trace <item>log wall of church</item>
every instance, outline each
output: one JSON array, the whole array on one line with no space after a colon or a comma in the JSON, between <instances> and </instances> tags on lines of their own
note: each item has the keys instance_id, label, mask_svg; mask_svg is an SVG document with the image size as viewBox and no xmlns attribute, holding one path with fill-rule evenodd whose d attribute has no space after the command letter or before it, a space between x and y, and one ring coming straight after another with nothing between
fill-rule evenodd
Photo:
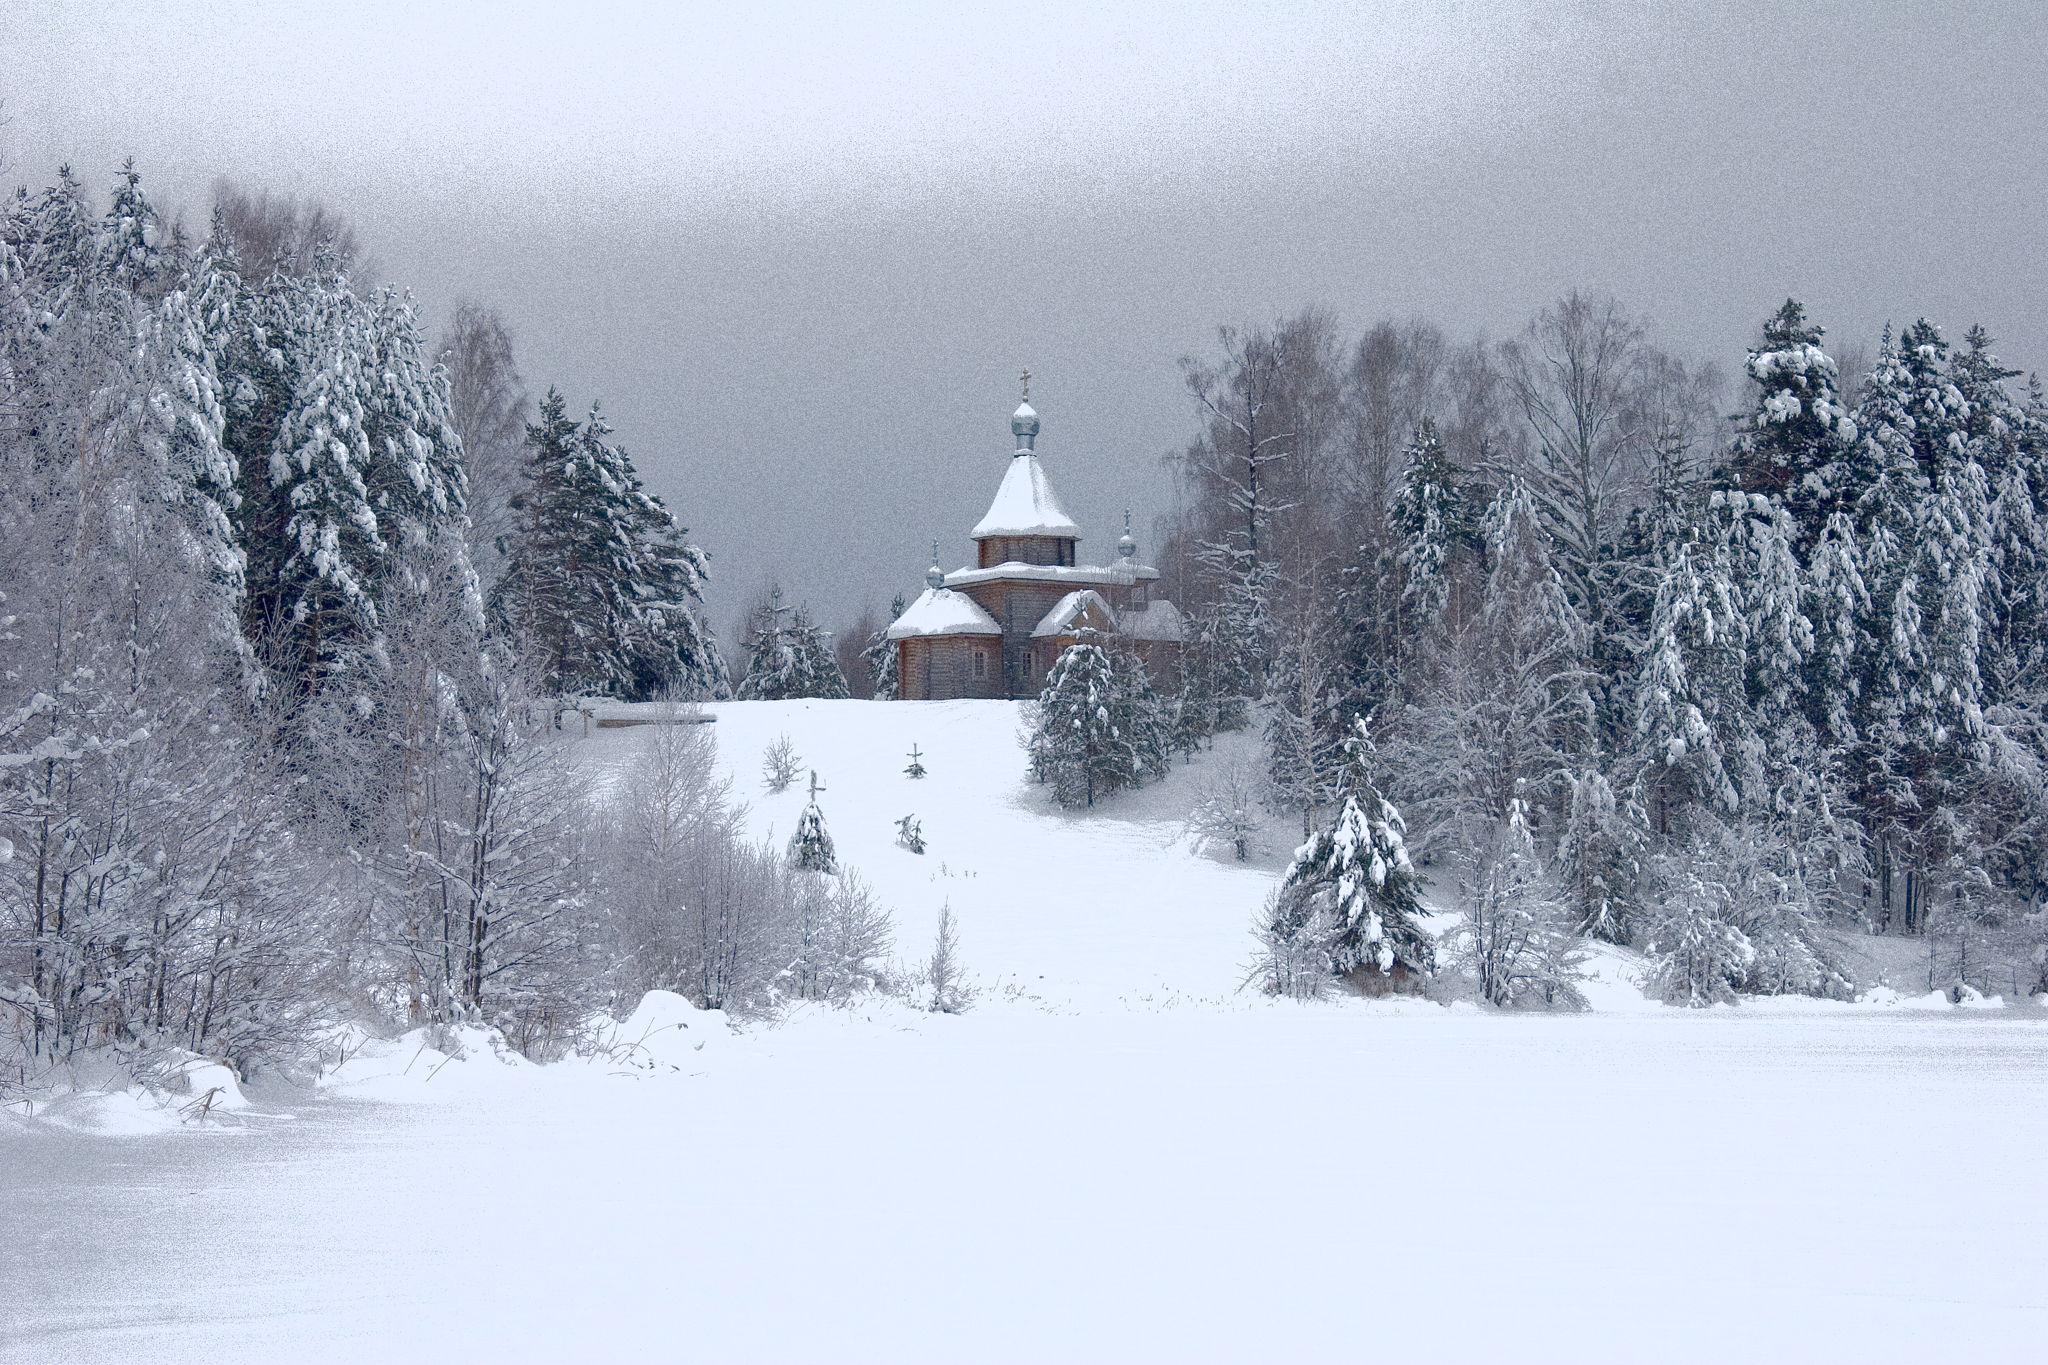
<instances>
[{"instance_id":1,"label":"log wall of church","mask_svg":"<svg viewBox=\"0 0 2048 1365\"><path fill-rule=\"evenodd\" d=\"M898 640L899 698L906 700L999 699L1006 695L1002 664L1002 640L994 636L931 636ZM976 666L976 654L981 655L979 671Z\"/></svg>"},{"instance_id":2,"label":"log wall of church","mask_svg":"<svg viewBox=\"0 0 2048 1365\"><path fill-rule=\"evenodd\" d=\"M996 536L982 539L977 543L978 567L987 568L1006 563L1018 563L1053 566L1072 566L1075 562L1075 539L1065 537L1032 536Z\"/></svg>"}]
</instances>

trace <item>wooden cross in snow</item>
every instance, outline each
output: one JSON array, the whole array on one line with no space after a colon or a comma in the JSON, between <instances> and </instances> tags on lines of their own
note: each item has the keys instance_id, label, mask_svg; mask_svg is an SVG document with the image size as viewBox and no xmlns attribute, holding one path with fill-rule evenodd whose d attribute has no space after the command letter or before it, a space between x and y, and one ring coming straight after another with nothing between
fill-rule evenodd
<instances>
[{"instance_id":1,"label":"wooden cross in snow","mask_svg":"<svg viewBox=\"0 0 2048 1365\"><path fill-rule=\"evenodd\" d=\"M810 800L814 803L816 794L827 789L819 782L816 770L810 770L809 793Z\"/></svg>"}]
</instances>

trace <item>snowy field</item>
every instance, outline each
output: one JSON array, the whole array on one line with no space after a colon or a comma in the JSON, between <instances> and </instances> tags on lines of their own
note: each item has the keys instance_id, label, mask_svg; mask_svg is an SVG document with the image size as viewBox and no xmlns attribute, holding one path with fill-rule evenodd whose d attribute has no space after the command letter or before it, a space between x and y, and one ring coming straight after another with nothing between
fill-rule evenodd
<instances>
[{"instance_id":1,"label":"snowy field","mask_svg":"<svg viewBox=\"0 0 2048 1365\"><path fill-rule=\"evenodd\" d=\"M804 797L758 795L760 751L785 730L827 787L820 800L841 854L898 910L900 954L924 954L940 903L951 902L981 998L965 1016L814 1010L737 1035L703 1014L662 1035L652 1070L571 1062L545 1069L368 1044L313 1099L272 1095L224 1125L124 1136L0 1129L0 1361L579 1360L691 1361L1898 1360L2036 1354L2048 1336L2048 1013L2034 1007L1764 1002L1693 1014L1648 1004L1609 955L1588 1016L1504 1017L1416 1002L1292 1005L1238 995L1252 913L1273 875L1192 854L1178 836L1190 773L1086 817L1053 812L1023 781L1014 707L998 703L810 703L715 707L722 752L761 832L788 834ZM611 778L648 730L600 730L580 748L598 784ZM922 858L893 847L894 820L914 811L931 845ZM913 741L932 776L901 777Z\"/></svg>"}]
</instances>

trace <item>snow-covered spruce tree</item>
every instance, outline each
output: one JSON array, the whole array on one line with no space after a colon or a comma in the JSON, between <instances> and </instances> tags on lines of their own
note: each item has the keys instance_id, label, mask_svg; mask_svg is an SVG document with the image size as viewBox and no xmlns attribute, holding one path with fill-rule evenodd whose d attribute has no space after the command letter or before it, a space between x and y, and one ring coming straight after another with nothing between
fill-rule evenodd
<instances>
[{"instance_id":1,"label":"snow-covered spruce tree","mask_svg":"<svg viewBox=\"0 0 2048 1365\"><path fill-rule=\"evenodd\" d=\"M898 696L898 657L895 642L889 639L887 633L888 626L901 617L905 609L904 598L899 594L892 600L888 617L861 652L873 686L872 697L876 700L895 700Z\"/></svg>"},{"instance_id":2,"label":"snow-covered spruce tree","mask_svg":"<svg viewBox=\"0 0 2048 1365\"><path fill-rule=\"evenodd\" d=\"M1799 301L1788 299L1764 325L1760 343L1749 351L1745 369L1756 390L1755 404L1744 417L1726 463L1733 485L1744 492L1765 494L1781 499L1794 516L1801 548L1809 547L1836 506L1830 485L1831 471L1858 437L1858 429L1837 389L1838 367L1821 345L1825 329L1809 322Z\"/></svg>"},{"instance_id":3,"label":"snow-covered spruce tree","mask_svg":"<svg viewBox=\"0 0 2048 1365\"><path fill-rule=\"evenodd\" d=\"M618 592L617 620L625 642L624 657L627 673L620 694L639 700L659 698L723 699L732 693L722 656L701 611L701 590L708 576L708 558L689 539L660 498L645 490L626 452L607 440L612 431L594 403L581 435L592 459L619 491L618 525L630 544Z\"/></svg>"},{"instance_id":4,"label":"snow-covered spruce tree","mask_svg":"<svg viewBox=\"0 0 2048 1365\"><path fill-rule=\"evenodd\" d=\"M788 857L796 870L830 875L838 872L835 849L816 798L818 789L814 772L810 798L801 814L788 845Z\"/></svg>"},{"instance_id":5,"label":"snow-covered spruce tree","mask_svg":"<svg viewBox=\"0 0 2048 1365\"><path fill-rule=\"evenodd\" d=\"M1981 675L1976 658L1984 627L1991 535L1986 472L1970 455L1967 403L1955 381L1946 342L1924 319L1887 345L1857 413L1862 432L1848 486L1855 490L1863 575L1872 606L1860 633L1858 743L1848 756L1848 778L1874 845L1878 923L1917 933L1935 868L1959 857L1971 867L1981 847L1965 798L1987 759Z\"/></svg>"},{"instance_id":6,"label":"snow-covered spruce tree","mask_svg":"<svg viewBox=\"0 0 2048 1365\"><path fill-rule=\"evenodd\" d=\"M1401 484L1388 511L1392 530L1398 537L1394 566L1399 580L1398 619L1393 635L1405 657L1411 654L1425 660L1440 653L1443 641L1466 613L1456 591L1463 577L1461 560L1469 557L1478 537L1477 515L1469 500L1465 472L1452 461L1432 420L1424 418L1404 452Z\"/></svg>"},{"instance_id":7,"label":"snow-covered spruce tree","mask_svg":"<svg viewBox=\"0 0 2048 1365\"><path fill-rule=\"evenodd\" d=\"M757 613L750 636L748 667L735 693L741 700L781 700L803 698L844 699L848 694L847 684L826 634L814 625L804 607L784 608L779 587L772 591L770 604Z\"/></svg>"},{"instance_id":8,"label":"snow-covered spruce tree","mask_svg":"<svg viewBox=\"0 0 2048 1365\"><path fill-rule=\"evenodd\" d=\"M1400 814L1380 793L1369 773L1374 744L1361 719L1348 742L1346 792L1331 824L1298 849L1283 879L1267 945L1276 952L1294 949L1302 926L1318 926L1326 969L1370 991L1398 990L1434 969L1434 943L1420 922L1419 880L1408 857Z\"/></svg>"},{"instance_id":9,"label":"snow-covered spruce tree","mask_svg":"<svg viewBox=\"0 0 2048 1365\"><path fill-rule=\"evenodd\" d=\"M1035 780L1051 786L1054 799L1065 807L1092 806L1099 799L1138 784L1148 755L1142 731L1155 719L1142 714L1113 657L1092 628L1083 627L1075 644L1068 647L1056 662L1036 706L1026 741Z\"/></svg>"},{"instance_id":10,"label":"snow-covered spruce tree","mask_svg":"<svg viewBox=\"0 0 2048 1365\"><path fill-rule=\"evenodd\" d=\"M921 831L921 823L913 814L904 817L895 822L898 832L896 841L899 846L914 854L923 854L926 850L926 844Z\"/></svg>"},{"instance_id":11,"label":"snow-covered spruce tree","mask_svg":"<svg viewBox=\"0 0 2048 1365\"><path fill-rule=\"evenodd\" d=\"M582 425L570 420L560 394L550 389L527 436L526 484L514 502L518 525L493 605L494 615L541 660L547 686L564 695L585 692L639 699L667 695L714 698L727 692L723 665L697 609L706 563L658 499L645 492L625 452L605 439L612 433L596 406Z\"/></svg>"}]
</instances>

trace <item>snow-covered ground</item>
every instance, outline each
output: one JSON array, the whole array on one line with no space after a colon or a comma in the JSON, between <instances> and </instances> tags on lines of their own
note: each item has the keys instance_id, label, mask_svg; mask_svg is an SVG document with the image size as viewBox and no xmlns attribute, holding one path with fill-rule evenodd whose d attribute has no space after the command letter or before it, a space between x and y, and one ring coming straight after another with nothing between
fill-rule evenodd
<instances>
[{"instance_id":1,"label":"snow-covered ground","mask_svg":"<svg viewBox=\"0 0 2048 1365\"><path fill-rule=\"evenodd\" d=\"M2048 1013L2033 1006L1946 1010L1903 996L1881 1006L1772 1001L1692 1014L1645 1003L1611 954L1589 1016L1506 1017L1415 1002L1274 1003L1238 994L1250 916L1272 876L1192 854L1177 837L1189 774L1084 817L1053 812L1023 782L1014 708L998 703L847 703L744 704L717 708L720 746L761 832L788 833L804 797L757 795L760 751L785 730L827 787L820 800L841 853L898 909L902 954L922 954L941 902L951 902L982 997L967 1015L801 1010L779 1027L730 1032L719 1017L654 1007L620 1033L646 1043L610 1063L532 1068L490 1054L448 1063L415 1040L364 1044L314 1103L258 1102L220 1123L149 1136L0 1132L0 1361L279 1360L1103 1361L1920 1359L2035 1352L2048 1336ZM602 781L648 732L598 730L582 748ZM922 819L930 853L896 849L894 820ZM912 741L932 776L902 777Z\"/></svg>"}]
</instances>

